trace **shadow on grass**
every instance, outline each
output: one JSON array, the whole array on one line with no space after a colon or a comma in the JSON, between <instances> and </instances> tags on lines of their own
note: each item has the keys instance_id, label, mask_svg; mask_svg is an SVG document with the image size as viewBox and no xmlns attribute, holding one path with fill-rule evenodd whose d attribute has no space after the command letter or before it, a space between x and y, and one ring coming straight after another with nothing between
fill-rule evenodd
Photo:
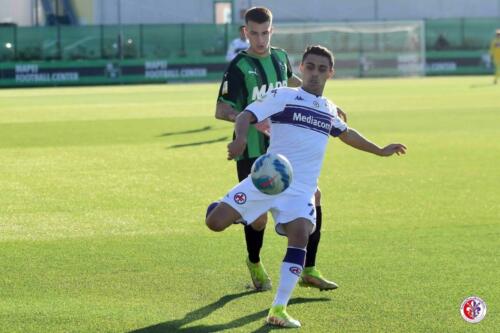
<instances>
[{"instance_id":1,"label":"shadow on grass","mask_svg":"<svg viewBox=\"0 0 500 333\"><path fill-rule=\"evenodd\" d=\"M192 146L196 146L208 144L216 143L228 140L228 138L227 136L216 139L206 141L194 142L190 143L173 145L169 147L168 148L168 149L173 148L180 148Z\"/></svg>"},{"instance_id":2,"label":"shadow on grass","mask_svg":"<svg viewBox=\"0 0 500 333\"><path fill-rule=\"evenodd\" d=\"M186 314L184 318L154 325L128 332L131 333L167 333L178 332L205 333L218 332L224 330L233 329L244 326L251 322L259 320L263 321L263 326L252 333L265 333L277 328L265 325L264 319L268 311L268 309L247 315L224 324L206 325L201 325L182 328L184 326L208 316L213 312L223 307L228 303L233 300L255 293L255 291L246 291L240 293L223 296L217 301ZM330 301L330 298L323 297L321 298L295 298L290 301L288 305L315 302L323 302Z\"/></svg>"},{"instance_id":3,"label":"shadow on grass","mask_svg":"<svg viewBox=\"0 0 500 333\"><path fill-rule=\"evenodd\" d=\"M160 134L159 137L162 137L176 135L189 134L203 132L208 131L212 129L212 126L205 126L205 127L198 129L189 130L176 132L168 132Z\"/></svg>"}]
</instances>

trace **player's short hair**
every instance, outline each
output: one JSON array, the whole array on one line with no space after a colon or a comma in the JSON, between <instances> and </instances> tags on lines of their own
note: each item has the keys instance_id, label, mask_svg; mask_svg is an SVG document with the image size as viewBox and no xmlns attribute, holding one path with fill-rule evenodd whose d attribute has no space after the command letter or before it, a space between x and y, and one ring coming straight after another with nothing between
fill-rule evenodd
<instances>
[{"instance_id":1,"label":"player's short hair","mask_svg":"<svg viewBox=\"0 0 500 333\"><path fill-rule=\"evenodd\" d=\"M246 25L250 21L258 23L272 22L272 13L268 8L264 7L253 7L248 9L245 13L245 21Z\"/></svg>"},{"instance_id":2,"label":"player's short hair","mask_svg":"<svg viewBox=\"0 0 500 333\"><path fill-rule=\"evenodd\" d=\"M326 47L319 45L315 45L311 46L308 46L305 50L302 58L302 62L303 64L305 59L309 54L313 54L326 57L328 59L330 66L330 68L333 68L334 64L334 57L331 51L326 48Z\"/></svg>"}]
</instances>

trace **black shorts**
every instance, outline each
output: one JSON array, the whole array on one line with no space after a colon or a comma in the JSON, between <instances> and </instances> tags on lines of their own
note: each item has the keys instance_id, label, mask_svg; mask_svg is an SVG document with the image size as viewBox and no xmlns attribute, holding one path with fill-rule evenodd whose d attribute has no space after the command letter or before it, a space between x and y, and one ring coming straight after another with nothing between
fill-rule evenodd
<instances>
[{"instance_id":1,"label":"black shorts","mask_svg":"<svg viewBox=\"0 0 500 333\"><path fill-rule=\"evenodd\" d=\"M236 161L237 167L238 180L241 181L247 177L251 172L251 168L257 157L253 158L241 160Z\"/></svg>"}]
</instances>

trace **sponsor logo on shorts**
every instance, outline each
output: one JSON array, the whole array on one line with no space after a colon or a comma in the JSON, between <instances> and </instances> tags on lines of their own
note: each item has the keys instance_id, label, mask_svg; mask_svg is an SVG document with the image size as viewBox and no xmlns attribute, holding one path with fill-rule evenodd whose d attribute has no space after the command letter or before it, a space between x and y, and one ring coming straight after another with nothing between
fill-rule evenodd
<instances>
[{"instance_id":1,"label":"sponsor logo on shorts","mask_svg":"<svg viewBox=\"0 0 500 333\"><path fill-rule=\"evenodd\" d=\"M239 192L235 194L233 199L237 204L241 205L245 203L247 199L246 194L242 192Z\"/></svg>"},{"instance_id":2,"label":"sponsor logo on shorts","mask_svg":"<svg viewBox=\"0 0 500 333\"><path fill-rule=\"evenodd\" d=\"M289 268L290 272L295 275L300 277L301 271L302 273L302 268L298 266L293 266Z\"/></svg>"},{"instance_id":3,"label":"sponsor logo on shorts","mask_svg":"<svg viewBox=\"0 0 500 333\"><path fill-rule=\"evenodd\" d=\"M461 305L460 312L464 320L470 323L477 323L481 321L485 317L487 308L485 302L480 298L476 296L472 296L465 299Z\"/></svg>"}]
</instances>

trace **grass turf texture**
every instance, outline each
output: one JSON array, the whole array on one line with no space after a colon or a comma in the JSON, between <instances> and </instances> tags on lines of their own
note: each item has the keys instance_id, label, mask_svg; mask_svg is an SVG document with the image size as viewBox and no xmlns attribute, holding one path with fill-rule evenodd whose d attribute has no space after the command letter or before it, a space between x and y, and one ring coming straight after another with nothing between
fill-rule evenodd
<instances>
[{"instance_id":1,"label":"grass turf texture","mask_svg":"<svg viewBox=\"0 0 500 333\"><path fill-rule=\"evenodd\" d=\"M207 203L223 195L236 181L234 162L226 161L226 145L231 138L232 124L212 118L218 86L214 84L26 89L0 90L0 324L0 332L213 332L223 330L234 332L268 332L264 319L275 292L253 293L244 288L248 281L243 233L239 224L221 234L209 232L203 222ZM500 325L500 263L498 259L500 231L499 189L500 179L500 87L489 85L490 77L455 77L447 78L339 80L330 82L325 93L348 113L350 125L378 143L403 142L410 148L407 157L382 158L359 152L334 139L330 143L320 182L324 215L322 237L317 264L325 276L340 284L339 290L327 294L296 287L288 312L303 322L302 332L494 332ZM266 233L262 256L276 288L286 242L269 227ZM479 295L489 306L485 319L476 325L466 323L459 314L460 303L469 295Z\"/></svg>"}]
</instances>

